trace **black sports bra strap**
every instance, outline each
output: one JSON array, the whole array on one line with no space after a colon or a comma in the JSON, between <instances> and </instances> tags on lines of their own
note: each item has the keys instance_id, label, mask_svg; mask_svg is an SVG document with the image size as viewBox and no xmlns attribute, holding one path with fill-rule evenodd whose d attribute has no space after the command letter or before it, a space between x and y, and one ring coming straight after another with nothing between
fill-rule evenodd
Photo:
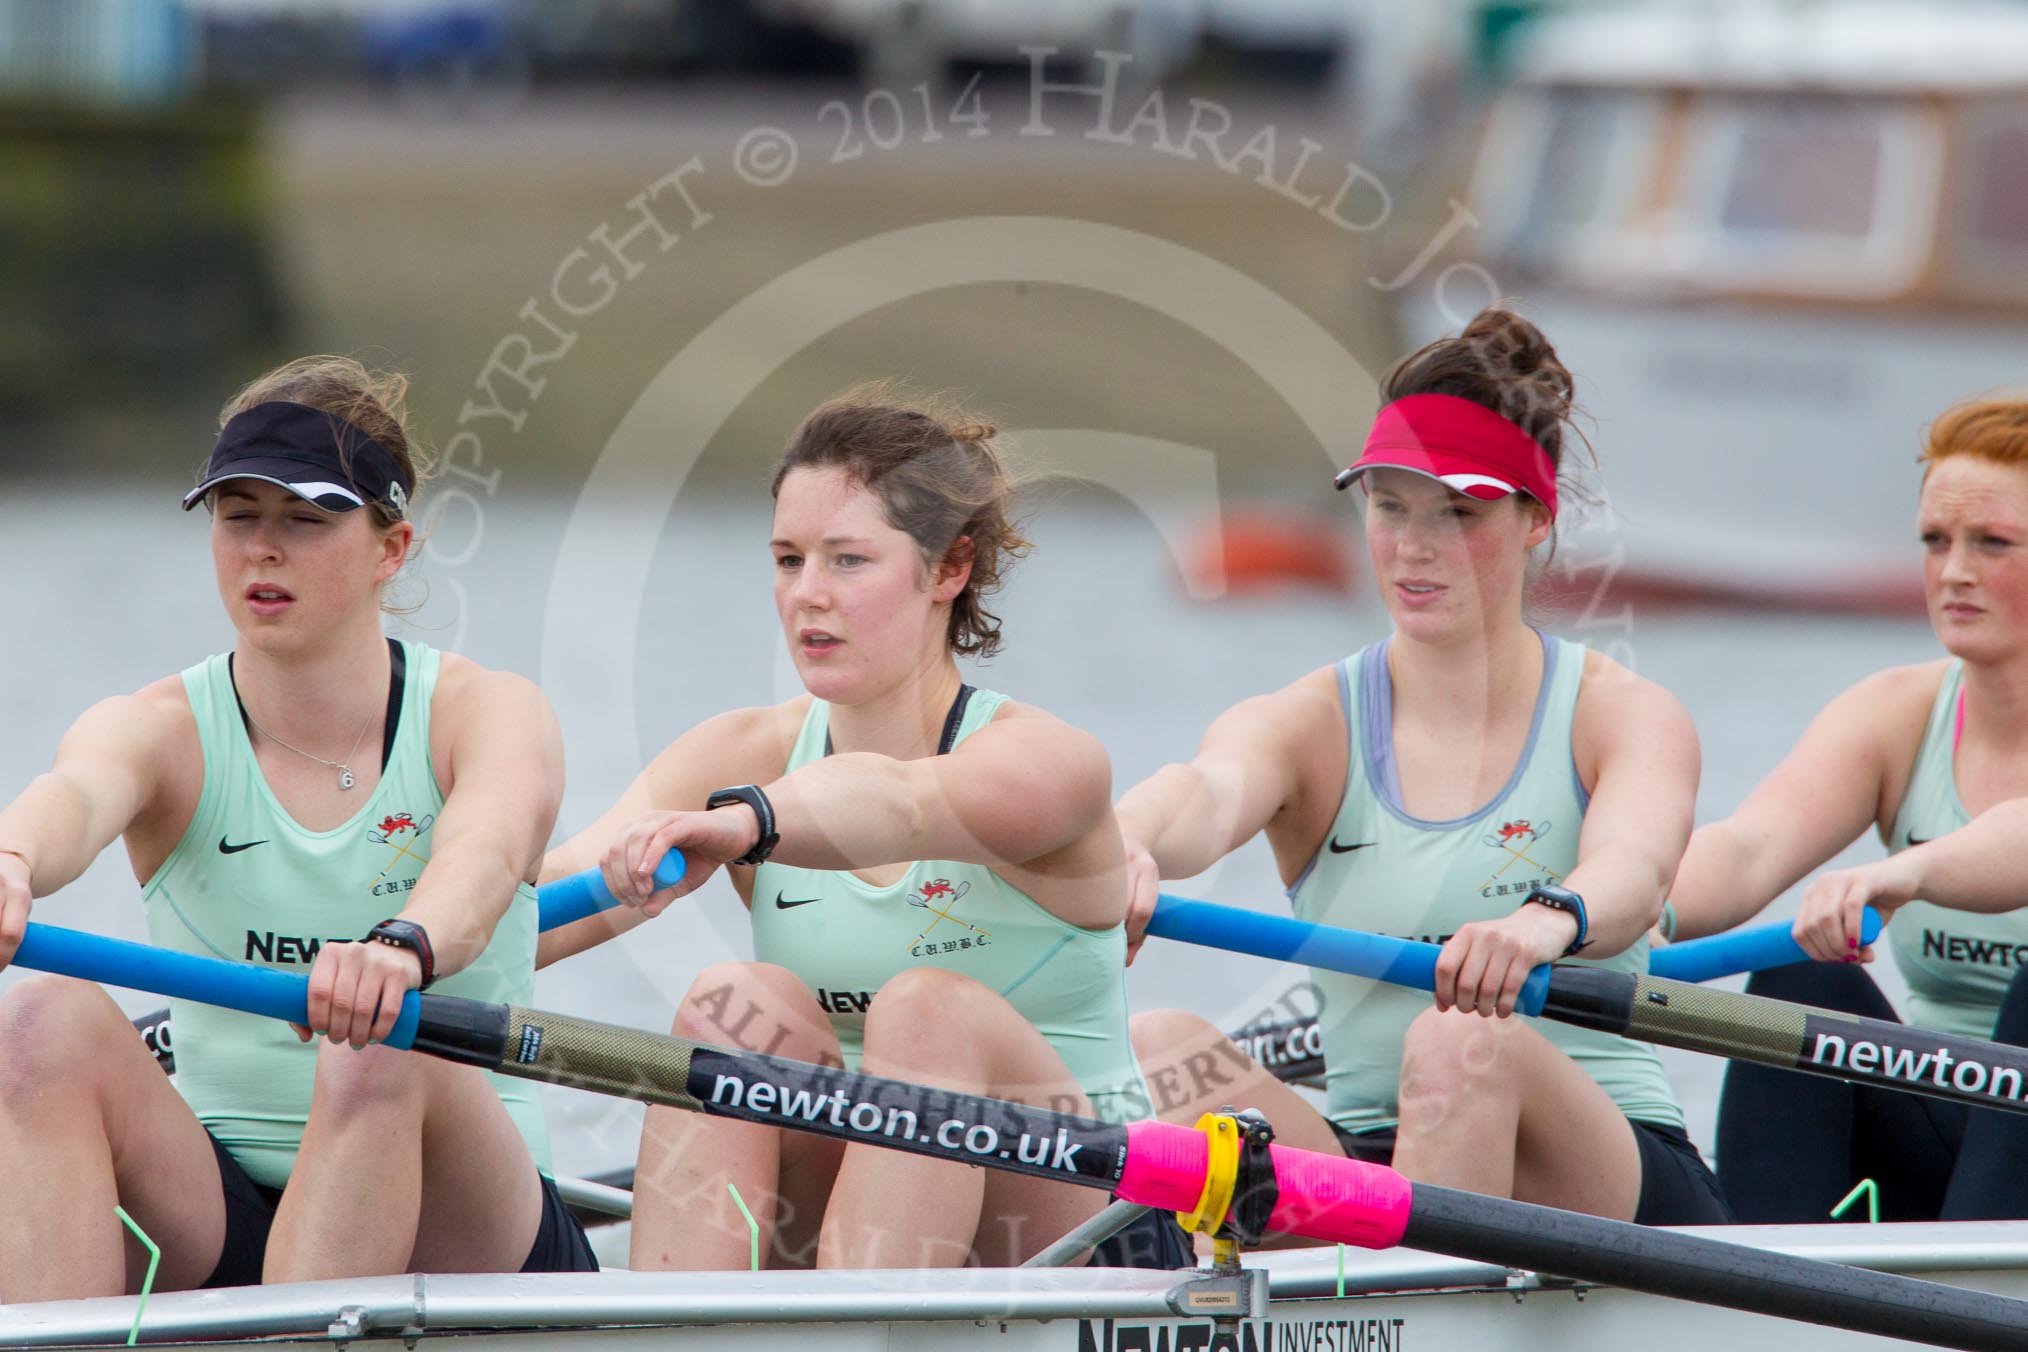
<instances>
[{"instance_id":1,"label":"black sports bra strap","mask_svg":"<svg viewBox=\"0 0 2028 1352\"><path fill-rule=\"evenodd\" d=\"M390 683L384 723L384 732L381 750L381 768L383 772L392 755L405 693L405 650L399 641L391 637L387 640L390 656ZM228 675L242 722L251 729L251 722L237 688L234 664L236 653L228 653Z\"/></svg>"},{"instance_id":2,"label":"black sports bra strap","mask_svg":"<svg viewBox=\"0 0 2028 1352\"><path fill-rule=\"evenodd\" d=\"M936 755L948 755L954 748L960 727L971 698L977 693L975 688L962 683L947 714ZM827 727L824 753L827 757L833 753L833 744Z\"/></svg>"}]
</instances>

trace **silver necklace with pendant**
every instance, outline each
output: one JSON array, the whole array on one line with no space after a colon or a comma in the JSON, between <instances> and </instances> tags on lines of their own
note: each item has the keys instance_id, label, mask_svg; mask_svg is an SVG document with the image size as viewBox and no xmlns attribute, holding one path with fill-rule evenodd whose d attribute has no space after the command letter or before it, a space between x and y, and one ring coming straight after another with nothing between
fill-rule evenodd
<instances>
[{"instance_id":1,"label":"silver necklace with pendant","mask_svg":"<svg viewBox=\"0 0 2028 1352\"><path fill-rule=\"evenodd\" d=\"M352 747L342 761L335 762L312 754L292 745L265 729L242 704L242 711L250 724L268 738L291 752L320 764L339 771L338 787L343 791L348 791L355 787L356 779L349 763L356 754L373 719L372 713L361 728Z\"/></svg>"}]
</instances>

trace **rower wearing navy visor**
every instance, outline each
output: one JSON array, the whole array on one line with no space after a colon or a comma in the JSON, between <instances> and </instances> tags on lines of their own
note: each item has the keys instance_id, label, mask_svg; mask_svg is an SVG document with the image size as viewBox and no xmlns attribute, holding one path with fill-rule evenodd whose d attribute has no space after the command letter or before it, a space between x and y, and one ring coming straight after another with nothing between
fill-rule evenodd
<instances>
[{"instance_id":1,"label":"rower wearing navy visor","mask_svg":"<svg viewBox=\"0 0 2028 1352\"><path fill-rule=\"evenodd\" d=\"M1194 761L1164 767L1116 805L1128 843L1136 946L1163 879L1195 876L1260 832L1269 839L1299 919L1442 942L1433 1009L1427 994L1315 970L1327 1080L1324 1115L1255 1065L1198 1089L1164 1115L1185 1122L1225 1101L1264 1109L1283 1143L1392 1164L1413 1180L1660 1225L1723 1221L1726 1214L1653 1049L1605 1033L1510 1018L1524 977L1545 961L1581 961L1643 973L1649 928L1690 829L1699 762L1695 730L1674 697L1599 653L1532 629L1522 617L1531 553L1552 537L1574 382L1539 330L1497 308L1407 358L1392 371L1363 454L1336 482L1363 491L1370 562L1394 631L1355 655L1226 711L1205 734ZM1160 1010L1135 1019L1136 1049L1157 1085L1171 1066L1233 1063L1219 1030L1192 1014Z\"/></svg>"},{"instance_id":2,"label":"rower wearing navy visor","mask_svg":"<svg viewBox=\"0 0 2028 1352\"><path fill-rule=\"evenodd\" d=\"M415 534L408 510L424 468L404 422L405 379L329 357L301 359L258 379L227 403L218 441L184 508L207 507L216 584L235 633L234 649L86 711L62 739L52 767L0 813L0 961L12 956L35 899L60 891L117 839L126 846L154 943L168 949L309 971L308 1029L177 1001L177 1076L171 1084L108 995L88 982L31 976L0 998L0 1169L0 1298L15 1302L131 1292L144 1273L113 1209L120 1205L163 1251L157 1290L427 1271L579 1270L594 1266L587 1243L548 1179L543 1117L527 1085L381 1047L406 992L417 988L520 1003L531 995L537 912L531 881L561 795L560 739L545 700L529 682L382 633L383 593L406 563Z\"/></svg>"}]
</instances>

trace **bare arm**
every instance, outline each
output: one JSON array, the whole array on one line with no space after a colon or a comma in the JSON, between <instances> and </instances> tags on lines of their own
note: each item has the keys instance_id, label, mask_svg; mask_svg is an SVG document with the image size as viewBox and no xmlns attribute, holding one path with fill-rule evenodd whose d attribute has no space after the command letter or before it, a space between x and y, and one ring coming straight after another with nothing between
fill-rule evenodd
<instances>
[{"instance_id":1,"label":"bare arm","mask_svg":"<svg viewBox=\"0 0 2028 1352\"><path fill-rule=\"evenodd\" d=\"M467 669L440 679L431 718L446 734L451 783L433 830L431 855L398 918L421 926L429 934L438 979L465 969L481 956L522 881L531 878L553 825L563 783L560 733L546 700L532 683L510 674ZM358 1045L386 1038L399 1011L403 993L418 986L422 968L417 955L381 944L329 944L320 950L309 980L308 1013L312 1030Z\"/></svg>"},{"instance_id":2,"label":"bare arm","mask_svg":"<svg viewBox=\"0 0 2028 1352\"><path fill-rule=\"evenodd\" d=\"M1884 817L1913 756L1929 703L1935 694L1940 664L1880 672L1838 696L1817 716L1790 753L1729 817L1695 831L1670 892L1678 940L1726 931L1746 921Z\"/></svg>"},{"instance_id":3,"label":"bare arm","mask_svg":"<svg viewBox=\"0 0 2028 1352\"><path fill-rule=\"evenodd\" d=\"M1572 755L1593 785L1579 840L1577 863L1561 884L1582 897L1587 923L1586 957L1606 957L1628 948L1653 924L1692 825L1701 754L1689 714L1669 692L1594 654L1587 657L1587 672L1572 731ZM1576 917L1545 905L1522 903L1506 916L1465 925L1445 944L1437 962L1435 994L1437 1006L1504 1018L1512 1013L1525 977L1538 965L1561 958L1577 935Z\"/></svg>"},{"instance_id":4,"label":"bare arm","mask_svg":"<svg viewBox=\"0 0 2028 1352\"><path fill-rule=\"evenodd\" d=\"M781 838L773 857L794 866L829 870L855 869L926 858L942 858L1083 881L1119 870L1120 849L1109 806L1110 766L1096 739L1037 710L1006 711L948 755L901 761L869 753L835 755L799 768L766 786ZM622 900L655 911L701 884L715 866L745 854L760 832L753 810L742 805L714 811L654 814L637 822L604 863L608 884ZM668 848L682 848L693 865L682 886L656 894L648 871ZM1086 915L1058 912L1075 924L1112 923ZM1064 903L1038 898L1053 909Z\"/></svg>"},{"instance_id":5,"label":"bare arm","mask_svg":"<svg viewBox=\"0 0 2028 1352\"><path fill-rule=\"evenodd\" d=\"M1806 891L1795 926L1795 936L1811 956L1824 961L1873 960L1872 948L1860 946L1863 908L1871 904L1885 919L1916 898L1950 909L1989 914L2009 912L2028 905L2028 799L2012 799L1993 806L1964 827L1863 866L1829 872L1814 880Z\"/></svg>"},{"instance_id":6,"label":"bare arm","mask_svg":"<svg viewBox=\"0 0 2028 1352\"><path fill-rule=\"evenodd\" d=\"M1680 701L1659 686L1615 667L1586 689L1575 738L1595 767L1595 778L1580 837L1577 863L1564 883L1585 899L1589 929L1588 957L1607 957L1630 947L1654 924L1691 834L1702 757L1693 723Z\"/></svg>"},{"instance_id":7,"label":"bare arm","mask_svg":"<svg viewBox=\"0 0 2028 1352\"><path fill-rule=\"evenodd\" d=\"M51 770L40 776L0 814L0 965L11 959L23 935L32 897L47 896L74 881L152 803L175 724L163 704L143 694L104 700L81 716L61 741Z\"/></svg>"},{"instance_id":8,"label":"bare arm","mask_svg":"<svg viewBox=\"0 0 2028 1352\"><path fill-rule=\"evenodd\" d=\"M1116 808L1124 836L1151 856L1161 878L1188 877L1202 872L1265 828L1297 800L1307 759L1315 756L1320 745L1338 744L1334 673L1327 668L1279 691L1244 701L1220 716L1206 733L1192 762L1167 765L1123 795Z\"/></svg>"},{"instance_id":9,"label":"bare arm","mask_svg":"<svg viewBox=\"0 0 2028 1352\"><path fill-rule=\"evenodd\" d=\"M654 758L600 818L546 855L541 866L541 881L546 882L601 865L605 852L636 822L649 813L702 810L709 794L723 786L773 777L785 760L786 747L777 731L782 718L780 709L741 709L714 717L683 734ZM586 950L650 919L649 911L622 905L543 934L538 945L537 968Z\"/></svg>"}]
</instances>

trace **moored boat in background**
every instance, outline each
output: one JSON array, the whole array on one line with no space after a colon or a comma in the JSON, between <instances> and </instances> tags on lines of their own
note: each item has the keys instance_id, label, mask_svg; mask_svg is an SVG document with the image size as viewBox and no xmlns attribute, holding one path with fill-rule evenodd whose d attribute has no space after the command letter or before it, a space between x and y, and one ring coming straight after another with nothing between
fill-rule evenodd
<instances>
[{"instance_id":1,"label":"moored boat in background","mask_svg":"<svg viewBox=\"0 0 2028 1352\"><path fill-rule=\"evenodd\" d=\"M1513 81L1490 105L1452 222L1451 253L1404 289L1403 333L1417 343L1457 326L1452 311L1480 286L1517 299L1580 377L1579 401L1593 416L1611 511L1592 518L1575 553L1613 572L1616 589L1669 598L1785 603L1864 611L1920 612L1921 598L1912 522L1922 430L1946 406L1988 391L2028 388L2028 12L2012 4L1843 0L1815 5L1639 6L1543 19L1516 55Z\"/></svg>"}]
</instances>

